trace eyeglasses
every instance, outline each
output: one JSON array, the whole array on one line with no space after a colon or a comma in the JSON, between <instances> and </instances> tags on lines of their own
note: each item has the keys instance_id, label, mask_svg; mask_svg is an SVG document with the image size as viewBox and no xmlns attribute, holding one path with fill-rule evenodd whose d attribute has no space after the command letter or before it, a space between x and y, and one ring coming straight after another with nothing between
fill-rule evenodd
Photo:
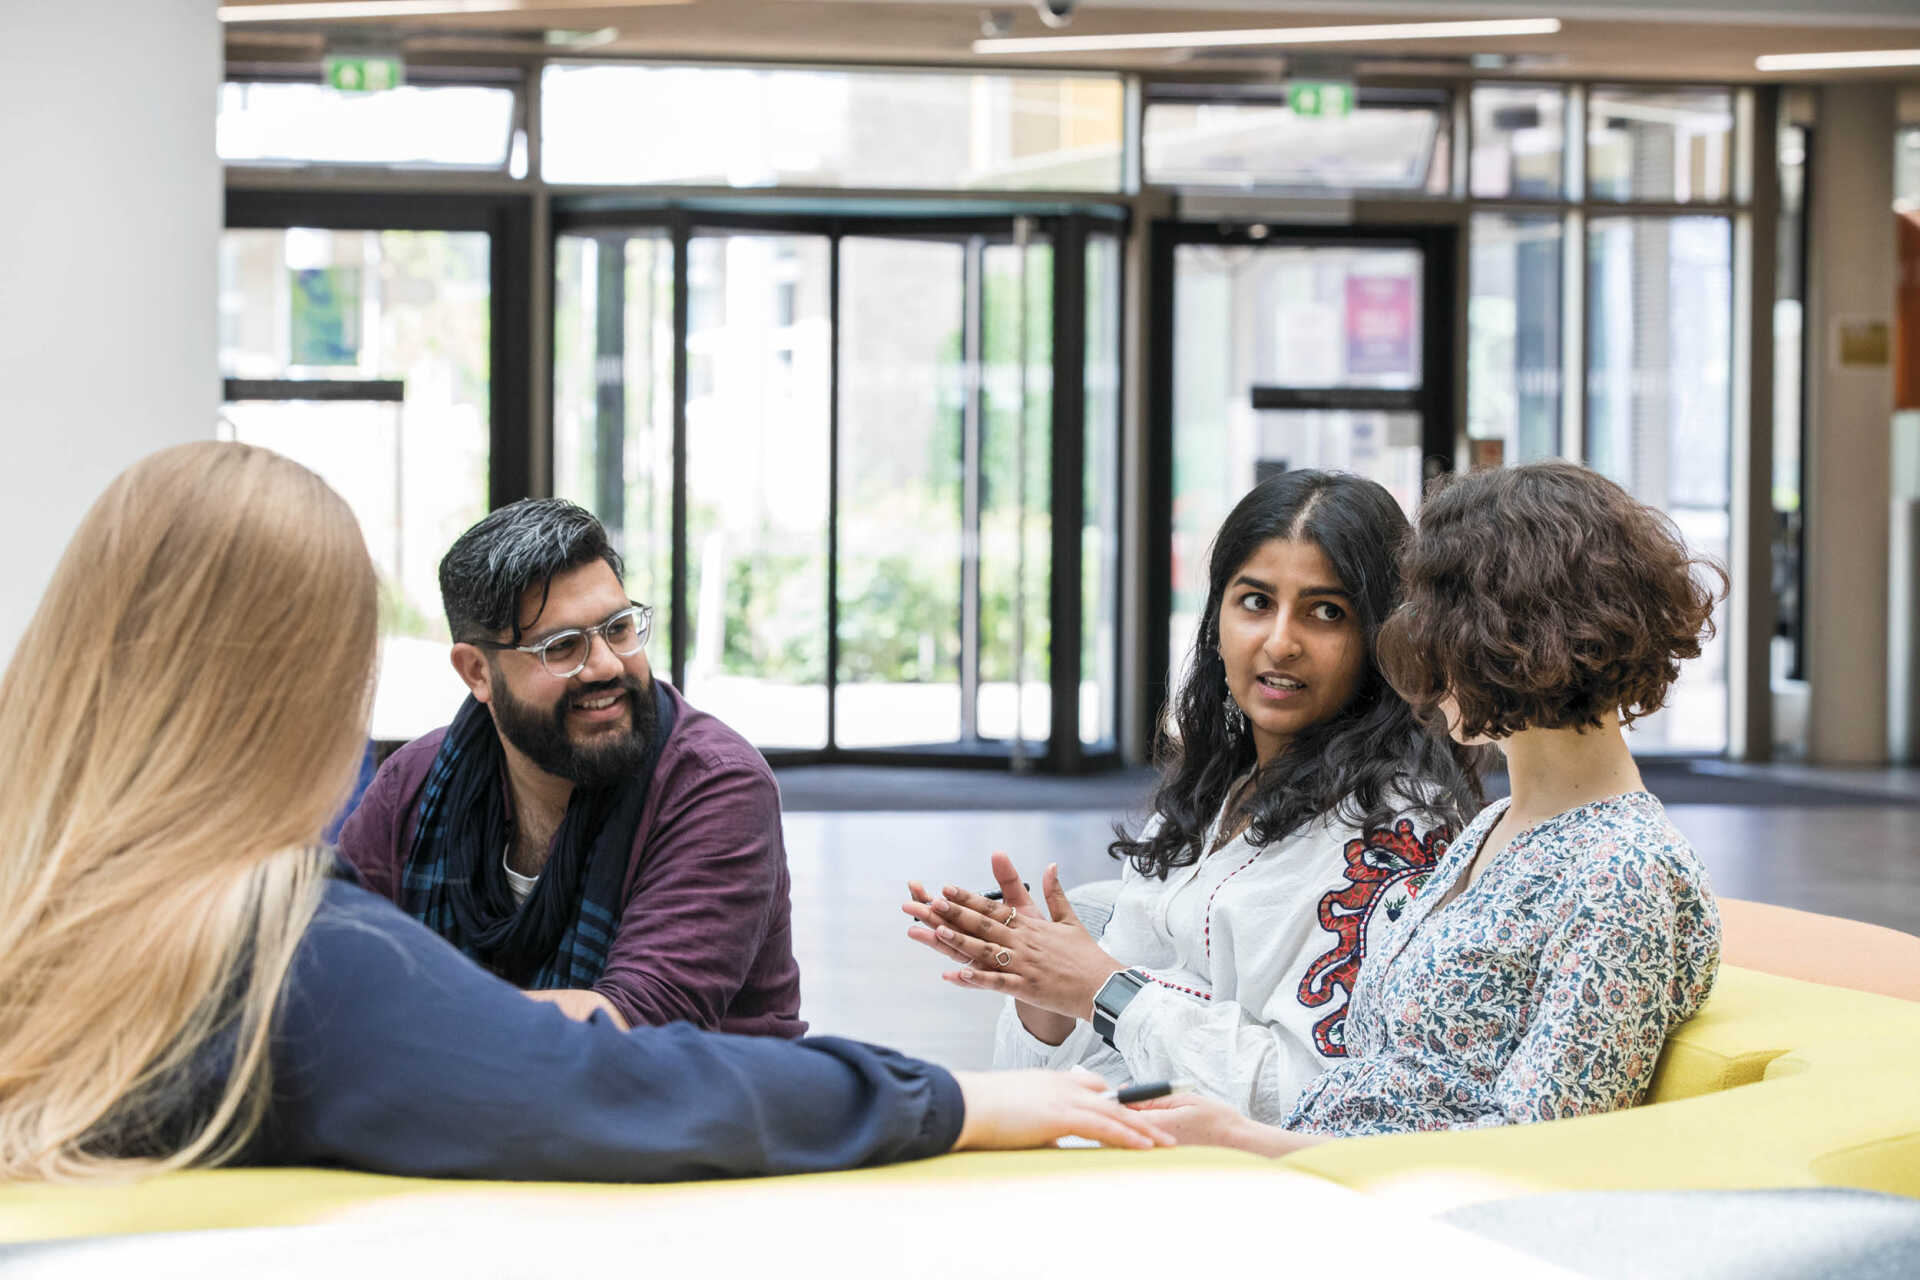
<instances>
[{"instance_id":1,"label":"eyeglasses","mask_svg":"<svg viewBox=\"0 0 1920 1280\"><path fill-rule=\"evenodd\" d=\"M632 601L632 607L619 611L596 626L561 630L532 645L514 645L483 639L468 641L478 646L495 650L510 650L537 655L548 674L559 679L571 678L583 669L590 657L593 637L599 635L613 654L622 657L631 656L644 648L651 631L651 607Z\"/></svg>"}]
</instances>

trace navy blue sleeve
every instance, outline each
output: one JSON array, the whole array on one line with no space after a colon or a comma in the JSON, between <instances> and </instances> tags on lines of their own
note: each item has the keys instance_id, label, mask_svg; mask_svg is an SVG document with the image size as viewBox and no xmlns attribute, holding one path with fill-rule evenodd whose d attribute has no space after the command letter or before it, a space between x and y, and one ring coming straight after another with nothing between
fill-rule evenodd
<instances>
[{"instance_id":1,"label":"navy blue sleeve","mask_svg":"<svg viewBox=\"0 0 1920 1280\"><path fill-rule=\"evenodd\" d=\"M384 900L352 884L334 882L299 948L276 1023L273 1102L252 1158L262 1163L335 1165L405 1175L533 1180L658 1181L828 1170L926 1157L951 1149L964 1117L959 1086L945 1069L873 1046L826 1036L793 1041L702 1031L683 1023L621 1032L602 1013L581 1024L488 974Z\"/></svg>"}]
</instances>

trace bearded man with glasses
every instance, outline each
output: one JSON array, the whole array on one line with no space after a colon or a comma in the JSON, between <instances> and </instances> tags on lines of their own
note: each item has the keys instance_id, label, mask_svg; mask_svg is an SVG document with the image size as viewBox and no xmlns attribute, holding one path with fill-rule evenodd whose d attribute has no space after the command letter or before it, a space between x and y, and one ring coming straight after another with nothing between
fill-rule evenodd
<instances>
[{"instance_id":1,"label":"bearded man with glasses","mask_svg":"<svg viewBox=\"0 0 1920 1280\"><path fill-rule=\"evenodd\" d=\"M368 888L389 898L485 967L575 1019L605 1016L621 1027L682 1021L729 1032L800 1037L799 977L791 946L789 874L782 842L777 786L758 750L651 674L645 653L652 611L627 597L620 560L595 517L572 503L548 499L520 501L490 514L458 538L438 567L454 665L471 694L451 724L409 744L386 761L340 834L340 849Z\"/></svg>"}]
</instances>

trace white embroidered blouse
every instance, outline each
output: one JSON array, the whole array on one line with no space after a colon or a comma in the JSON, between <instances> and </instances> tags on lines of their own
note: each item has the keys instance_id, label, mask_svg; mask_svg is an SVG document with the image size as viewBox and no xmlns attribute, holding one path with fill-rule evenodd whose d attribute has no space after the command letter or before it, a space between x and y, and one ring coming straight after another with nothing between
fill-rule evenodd
<instances>
[{"instance_id":1,"label":"white embroidered blouse","mask_svg":"<svg viewBox=\"0 0 1920 1280\"><path fill-rule=\"evenodd\" d=\"M1345 1055L1345 1012L1371 932L1406 908L1412 890L1445 851L1451 832L1435 818L1409 809L1384 826L1365 830L1324 818L1268 847L1253 846L1245 833L1162 881L1126 867L1101 944L1117 961L1146 971L1154 981L1131 1000L1115 1025L1116 1052L1082 1021L1060 1046L1047 1046L1026 1032L1009 999L996 1029L996 1067L1087 1067L1115 1084L1179 1079L1259 1120L1276 1124L1288 1114L1306 1084ZM1217 816L1206 840L1212 849L1222 817Z\"/></svg>"}]
</instances>

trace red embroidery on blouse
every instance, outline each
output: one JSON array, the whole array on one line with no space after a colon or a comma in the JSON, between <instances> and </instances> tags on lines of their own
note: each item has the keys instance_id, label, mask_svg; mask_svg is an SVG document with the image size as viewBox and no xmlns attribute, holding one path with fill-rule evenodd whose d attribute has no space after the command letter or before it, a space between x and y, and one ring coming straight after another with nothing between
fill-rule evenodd
<instances>
[{"instance_id":1,"label":"red embroidery on blouse","mask_svg":"<svg viewBox=\"0 0 1920 1280\"><path fill-rule=\"evenodd\" d=\"M1320 926L1337 936L1338 942L1309 966L1296 993L1303 1007L1316 1008L1340 998L1335 1007L1314 1024L1313 1033L1317 1051L1328 1057L1346 1057L1344 1022L1350 997L1365 954L1366 931L1374 911L1384 909L1389 920L1396 919L1448 847L1451 833L1444 825L1419 838L1411 821L1402 817L1393 827L1367 830L1344 846L1346 886L1321 896L1317 913Z\"/></svg>"}]
</instances>

